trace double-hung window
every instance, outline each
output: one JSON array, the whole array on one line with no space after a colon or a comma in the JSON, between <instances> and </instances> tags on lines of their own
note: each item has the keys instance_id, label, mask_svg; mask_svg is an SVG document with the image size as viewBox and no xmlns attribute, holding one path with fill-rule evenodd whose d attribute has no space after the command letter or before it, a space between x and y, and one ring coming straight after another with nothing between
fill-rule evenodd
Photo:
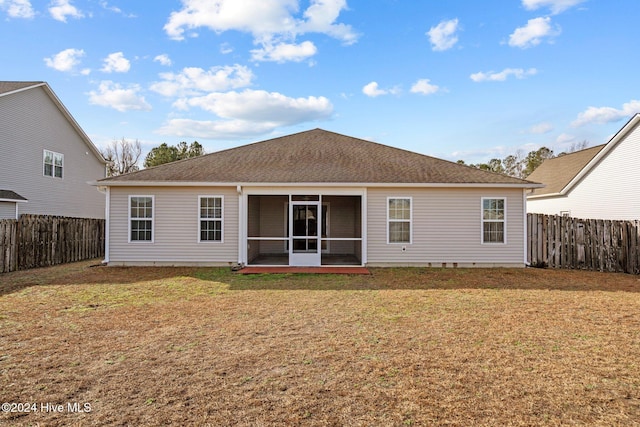
<instances>
[{"instance_id":1,"label":"double-hung window","mask_svg":"<svg viewBox=\"0 0 640 427\"><path fill-rule=\"evenodd\" d=\"M199 242L223 242L223 196L199 196Z\"/></svg>"},{"instance_id":2,"label":"double-hung window","mask_svg":"<svg viewBox=\"0 0 640 427\"><path fill-rule=\"evenodd\" d=\"M47 150L44 150L43 157L43 172L44 176L48 176L58 178L63 178L63 168L64 158L63 154L62 154Z\"/></svg>"},{"instance_id":3,"label":"double-hung window","mask_svg":"<svg viewBox=\"0 0 640 427\"><path fill-rule=\"evenodd\" d=\"M130 227L129 240L131 242L148 242L153 243L154 200L154 196L130 196L129 199L129 223Z\"/></svg>"},{"instance_id":4,"label":"double-hung window","mask_svg":"<svg viewBox=\"0 0 640 427\"><path fill-rule=\"evenodd\" d=\"M387 225L388 243L411 243L412 213L412 202L411 198L404 197L402 198L395 198L391 197L387 199Z\"/></svg>"},{"instance_id":5,"label":"double-hung window","mask_svg":"<svg viewBox=\"0 0 640 427\"><path fill-rule=\"evenodd\" d=\"M506 202L504 198L482 198L482 243L506 243Z\"/></svg>"}]
</instances>

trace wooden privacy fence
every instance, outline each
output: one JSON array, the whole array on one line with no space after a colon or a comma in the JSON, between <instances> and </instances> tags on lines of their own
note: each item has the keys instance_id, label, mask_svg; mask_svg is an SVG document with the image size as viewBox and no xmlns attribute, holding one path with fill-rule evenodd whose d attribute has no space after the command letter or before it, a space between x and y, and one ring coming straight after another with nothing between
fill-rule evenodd
<instances>
[{"instance_id":1,"label":"wooden privacy fence","mask_svg":"<svg viewBox=\"0 0 640 427\"><path fill-rule=\"evenodd\" d=\"M528 261L532 266L614 272L622 272L640 275L640 221L625 221L582 219L560 216L554 216L538 214L528 214Z\"/></svg>"},{"instance_id":2,"label":"wooden privacy fence","mask_svg":"<svg viewBox=\"0 0 640 427\"><path fill-rule=\"evenodd\" d=\"M104 256L104 237L105 221L101 219L72 218L53 216L31 215L23 215L17 220L0 220L0 273L54 265L72 262Z\"/></svg>"}]
</instances>

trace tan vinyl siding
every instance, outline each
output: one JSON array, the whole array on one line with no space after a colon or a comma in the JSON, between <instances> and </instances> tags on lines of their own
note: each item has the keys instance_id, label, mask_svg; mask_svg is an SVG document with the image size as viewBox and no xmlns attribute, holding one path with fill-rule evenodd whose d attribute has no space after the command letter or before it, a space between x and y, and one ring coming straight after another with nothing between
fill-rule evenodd
<instances>
[{"instance_id":1,"label":"tan vinyl siding","mask_svg":"<svg viewBox=\"0 0 640 427\"><path fill-rule=\"evenodd\" d=\"M26 198L29 202L19 204L19 214L25 213L94 218L104 218L105 196L87 182L105 177L105 168L55 104L42 88L34 88L0 98L0 180L3 189L14 191ZM43 175L43 153L45 149L64 155L63 179Z\"/></svg>"},{"instance_id":2,"label":"tan vinyl siding","mask_svg":"<svg viewBox=\"0 0 640 427\"><path fill-rule=\"evenodd\" d=\"M638 172L638 166L640 162L640 126L637 127L616 145L567 195L542 199L528 199L528 212L558 215L563 211L570 211L570 216L580 218L620 220L635 220L640 219L640 198L638 194L640 179Z\"/></svg>"},{"instance_id":3,"label":"tan vinyl siding","mask_svg":"<svg viewBox=\"0 0 640 427\"><path fill-rule=\"evenodd\" d=\"M428 265L439 266L446 262L450 267L454 263L469 265L524 265L524 235L525 231L522 189L409 189L370 188L367 193L368 227L367 233L368 245L368 265L386 265L393 263L404 265ZM506 244L481 244L481 201L483 197L506 198L507 213L506 236ZM387 244L387 197L410 197L412 201L412 244Z\"/></svg>"},{"instance_id":4,"label":"tan vinyl siding","mask_svg":"<svg viewBox=\"0 0 640 427\"><path fill-rule=\"evenodd\" d=\"M113 187L110 192L109 262L114 264L123 263L170 263L181 264L196 263L214 265L236 263L238 256L238 196L235 187L129 187L123 188ZM146 196L154 196L154 218L153 243L139 242L128 243L129 224L128 213L129 195ZM223 242L198 242L199 201L198 196L223 196Z\"/></svg>"}]
</instances>

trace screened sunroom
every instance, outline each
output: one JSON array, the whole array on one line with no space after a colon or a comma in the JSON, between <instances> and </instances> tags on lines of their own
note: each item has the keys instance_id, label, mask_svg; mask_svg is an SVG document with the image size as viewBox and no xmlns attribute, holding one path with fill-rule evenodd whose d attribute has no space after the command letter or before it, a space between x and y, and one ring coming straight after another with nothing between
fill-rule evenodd
<instances>
[{"instance_id":1,"label":"screened sunroom","mask_svg":"<svg viewBox=\"0 0 640 427\"><path fill-rule=\"evenodd\" d=\"M362 265L362 195L294 195L247 195L247 265L282 265L301 266Z\"/></svg>"}]
</instances>

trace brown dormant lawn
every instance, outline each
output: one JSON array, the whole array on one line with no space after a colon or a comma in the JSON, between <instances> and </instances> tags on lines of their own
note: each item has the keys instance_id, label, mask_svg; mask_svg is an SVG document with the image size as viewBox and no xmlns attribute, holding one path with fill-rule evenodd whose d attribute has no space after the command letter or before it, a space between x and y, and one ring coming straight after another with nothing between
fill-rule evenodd
<instances>
[{"instance_id":1,"label":"brown dormant lawn","mask_svg":"<svg viewBox=\"0 0 640 427\"><path fill-rule=\"evenodd\" d=\"M640 422L640 279L632 275L529 269L373 269L371 276L316 275L239 275L227 269L185 268L106 268L88 262L0 275L0 402L4 402L0 424L55 426L78 425L228 425L251 426L285 425L388 426L433 425L632 425Z\"/></svg>"}]
</instances>

